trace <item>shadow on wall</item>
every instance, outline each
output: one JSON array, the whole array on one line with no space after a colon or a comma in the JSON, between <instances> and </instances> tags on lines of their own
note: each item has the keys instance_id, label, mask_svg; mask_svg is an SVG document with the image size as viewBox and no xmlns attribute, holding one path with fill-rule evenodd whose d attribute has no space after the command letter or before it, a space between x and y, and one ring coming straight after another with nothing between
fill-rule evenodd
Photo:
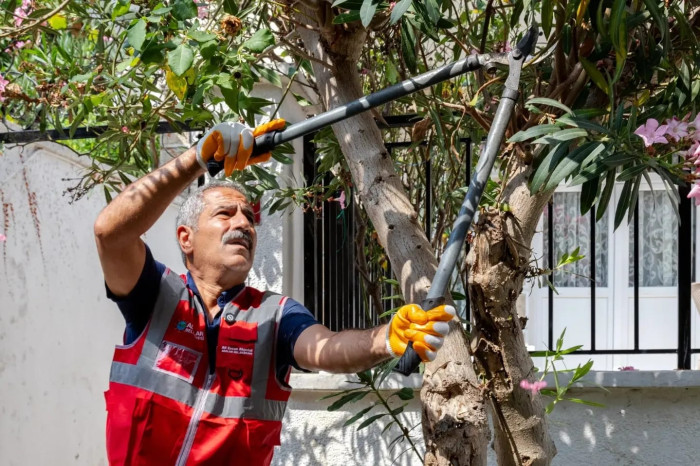
<instances>
[{"instance_id":1,"label":"shadow on wall","mask_svg":"<svg viewBox=\"0 0 700 466\"><path fill-rule=\"evenodd\" d=\"M312 394L295 392L284 421L281 443L281 447L277 448L272 464L276 466L292 466L311 465L336 466L397 465L409 466L422 464L407 442L399 443L390 451L389 444L400 432L394 424L383 433L385 426L389 423L388 416L360 430L356 428L372 414L381 414L379 410L371 412L360 420L347 427L343 427L344 423L361 410L370 406L373 400L362 401L349 406L349 410L330 412L325 408L334 400L318 400L324 395L317 392ZM419 412L409 406L410 417L404 417L405 425L409 428L420 421ZM421 431L419 426L412 431L414 437L420 437ZM418 439L418 450L423 454L422 440Z\"/></svg>"},{"instance_id":2,"label":"shadow on wall","mask_svg":"<svg viewBox=\"0 0 700 466\"><path fill-rule=\"evenodd\" d=\"M558 450L554 464L647 465L689 465L698 464L700 456L700 443L697 438L700 427L700 403L696 403L700 395L700 388L613 388L607 393L597 389L586 389L576 390L575 397L604 404L605 408L592 407L573 403L559 403L550 417L549 426Z\"/></svg>"}]
</instances>

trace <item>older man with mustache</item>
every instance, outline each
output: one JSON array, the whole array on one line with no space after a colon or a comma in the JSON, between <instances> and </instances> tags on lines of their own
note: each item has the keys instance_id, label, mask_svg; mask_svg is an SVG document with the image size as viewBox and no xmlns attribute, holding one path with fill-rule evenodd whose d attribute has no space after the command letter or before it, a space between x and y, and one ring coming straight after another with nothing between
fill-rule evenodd
<instances>
[{"instance_id":1,"label":"older man with mustache","mask_svg":"<svg viewBox=\"0 0 700 466\"><path fill-rule=\"evenodd\" d=\"M440 346L455 309L443 306L427 311L411 304L400 308L389 323L371 329L334 332L317 322L304 305L281 295L244 286L253 262L257 239L252 208L241 187L219 179L197 189L181 206L175 231L188 274L178 276L156 260L140 238L156 221L175 197L206 171L207 162L213 159L223 164L226 174L269 159L269 154L251 158L254 137L285 123L277 120L254 130L238 123L222 123L213 127L195 147L130 185L99 214L94 229L108 296L117 303L127 323L123 345L116 346L107 393L107 455L111 465L268 465L271 461L275 445L279 445L282 418L292 388L287 384L291 368L347 373L367 369L385 360L402 355L410 341L423 360L432 360Z\"/></svg>"}]
</instances>

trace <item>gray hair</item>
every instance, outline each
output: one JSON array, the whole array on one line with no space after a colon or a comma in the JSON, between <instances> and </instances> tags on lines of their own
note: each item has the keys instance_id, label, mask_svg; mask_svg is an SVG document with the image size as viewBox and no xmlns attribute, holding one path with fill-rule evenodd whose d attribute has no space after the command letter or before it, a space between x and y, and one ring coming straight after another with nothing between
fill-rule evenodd
<instances>
[{"instance_id":1,"label":"gray hair","mask_svg":"<svg viewBox=\"0 0 700 466\"><path fill-rule=\"evenodd\" d=\"M176 228L183 226L190 227L193 231L197 231L197 224L200 216L203 211L205 206L203 194L206 190L217 188L227 188L235 190L242 194L249 203L250 201L249 196L247 195L245 187L239 183L228 180L211 179L207 184L197 187L187 198L180 207L176 220ZM186 266L186 255L182 250L181 253L183 262Z\"/></svg>"}]
</instances>

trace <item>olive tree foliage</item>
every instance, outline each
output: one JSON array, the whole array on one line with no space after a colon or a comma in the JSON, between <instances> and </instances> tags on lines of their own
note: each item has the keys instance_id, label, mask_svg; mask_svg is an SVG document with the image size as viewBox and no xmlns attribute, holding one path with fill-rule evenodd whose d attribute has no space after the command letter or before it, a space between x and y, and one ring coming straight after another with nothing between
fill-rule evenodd
<instances>
[{"instance_id":1,"label":"olive tree foliage","mask_svg":"<svg viewBox=\"0 0 700 466\"><path fill-rule=\"evenodd\" d=\"M455 285L469 293L472 309L471 325L455 325L436 361L426 365L422 393L425 464L484 464L490 433L485 413L493 417L493 438L499 464L549 464L557 451L548 432L542 395L519 387L536 376L514 305L526 279L549 272L536 266L529 249L538 219L558 184L581 185L581 213L594 209L599 219L608 207L615 209L615 225L632 215L640 186L652 173L660 176L676 206L679 186L693 184L698 119L700 8L698 1L616 0L435 0L386 2L377 0L213 1L172 0L60 1L2 0L0 4L0 104L3 118L29 129L58 129L70 136L80 127L109 127L91 142L71 144L93 163L71 189L75 198L97 187L109 197L159 164L156 125L164 121L201 128L236 118L253 125L258 114L276 114L276 105L250 94L261 80L278 87L285 99L294 99L313 114L474 53L507 52L533 23L539 24L541 37L521 76L521 99L510 122L496 170L482 202L479 220L470 236L471 252L459 268ZM273 190L270 211L296 207L318 211L323 204L343 197L358 209L357 269L365 279L365 298L380 308L386 283L409 302L423 299L465 191L465 137L479 142L489 129L508 70L491 75L481 72L464 75L321 131L316 137L319 173L332 173L330 184L311 179L303 186L283 186L263 167L252 167L234 176L250 185L255 196ZM413 128L378 130L386 115L417 114ZM426 237L422 223L426 202L431 199L431 237ZM389 265L395 276L376 279L369 272ZM383 143L408 141L408 148L387 153ZM618 204L610 206L615 182L624 184ZM289 162L288 149L281 148L272 154L280 162ZM432 168L428 184L424 167L429 159Z\"/></svg>"}]
</instances>

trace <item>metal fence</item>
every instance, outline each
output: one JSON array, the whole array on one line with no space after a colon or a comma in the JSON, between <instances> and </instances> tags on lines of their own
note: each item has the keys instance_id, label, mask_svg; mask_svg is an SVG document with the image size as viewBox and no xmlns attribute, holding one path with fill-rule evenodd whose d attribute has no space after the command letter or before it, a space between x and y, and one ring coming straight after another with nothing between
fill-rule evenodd
<instances>
[{"instance_id":1,"label":"metal fence","mask_svg":"<svg viewBox=\"0 0 700 466\"><path fill-rule=\"evenodd\" d=\"M304 240L305 276L305 304L323 324L334 330L361 327L378 324L378 315L394 306L392 301L387 301L381 310L362 297L362 283L355 270L355 258L354 238L356 231L353 219L356 214L351 201L343 212L336 203L325 202L319 214L309 211L305 214ZM677 354L678 368L689 369L691 365L691 354L700 352L700 348L691 348L691 285L693 278L694 249L692 228L693 222L691 203L687 198L688 188L680 187L680 220L677 243L678 263L678 343L676 348L647 349L640 347L639 338L640 313L639 306L639 229L638 215L634 215L633 267L634 298L633 347L625 349L602 349L596 346L596 277L595 261L591 260L590 299L590 349L576 351L571 354L594 355L637 354ZM304 166L307 182L316 177L314 145L311 136L307 136L304 146ZM555 263L554 251L553 204L547 206L548 237L546 253L549 265ZM553 349L555 342L554 329L554 291L550 288L548 292L548 346ZM431 214L433 207L432 200L428 198L424 204L423 218L427 237L431 235ZM595 257L596 247L595 222L595 207L589 214L591 228L589 251L591 257ZM471 179L471 141L464 140L466 149L465 184ZM373 271L373 279L391 278L391 269ZM407 146L411 143L391 143L386 145L389 151ZM431 180L431 166L428 160L425 166L427 180ZM468 320L470 313L467 295L465 314ZM383 294L390 295L391 291L388 287ZM427 185L426 192L431 191Z\"/></svg>"}]
</instances>

